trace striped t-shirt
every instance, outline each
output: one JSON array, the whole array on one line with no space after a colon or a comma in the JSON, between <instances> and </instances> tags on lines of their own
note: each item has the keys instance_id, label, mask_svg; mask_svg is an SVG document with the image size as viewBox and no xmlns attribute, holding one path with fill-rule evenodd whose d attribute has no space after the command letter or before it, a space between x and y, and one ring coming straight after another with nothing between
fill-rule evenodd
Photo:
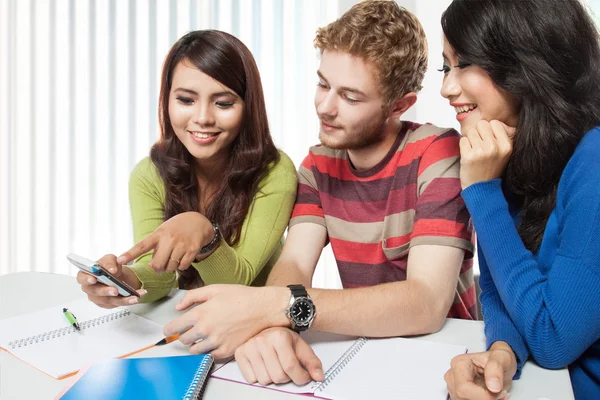
<instances>
[{"instance_id":1,"label":"striped t-shirt","mask_svg":"<svg viewBox=\"0 0 600 400\"><path fill-rule=\"evenodd\" d=\"M290 225L307 222L320 224L326 228L339 271L343 287L350 288L369 286L406 279L408 254L411 246L427 244L457 247L466 250L457 286L455 298L448 317L475 319L477 314L472 266L473 256L473 232L469 214L462 198L459 174L459 135L455 130L439 128L430 124L421 125L410 122L403 122L401 130L389 153L374 168L359 171L353 167L345 150L334 150L320 145L312 147L299 168L299 187Z\"/></svg>"}]
</instances>

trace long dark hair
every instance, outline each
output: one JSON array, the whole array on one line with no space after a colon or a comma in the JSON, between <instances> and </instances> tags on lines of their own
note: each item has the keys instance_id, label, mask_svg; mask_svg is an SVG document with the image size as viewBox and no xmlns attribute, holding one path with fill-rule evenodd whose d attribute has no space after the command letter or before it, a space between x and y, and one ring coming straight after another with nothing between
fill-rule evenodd
<instances>
[{"instance_id":1,"label":"long dark hair","mask_svg":"<svg viewBox=\"0 0 600 400\"><path fill-rule=\"evenodd\" d=\"M539 249L547 221L555 205L559 179L574 150L586 132L600 123L600 54L597 28L579 0L537 0L517 1L495 0L454 0L442 16L442 27L447 40L462 61L480 66L490 75L494 83L514 97L518 105L518 120L512 155L503 176L503 188L506 196L521 212L518 230L524 245L533 252Z\"/></svg>"},{"instance_id":2,"label":"long dark hair","mask_svg":"<svg viewBox=\"0 0 600 400\"><path fill-rule=\"evenodd\" d=\"M231 152L216 193L204 214L209 219L217 222L224 238L232 246L240 241L241 228L257 189L259 181L267 171L268 165L279 160L279 154L272 140L269 129L260 75L252 54L244 44L232 35L217 30L203 30L187 33L175 43L166 57L162 71L159 104L160 139L151 147L150 156L164 183L166 195L164 214L165 220L186 211L199 211L200 196L194 159L177 137L172 127L168 111L173 72L178 63L185 60L200 70L234 91L244 102L243 120L239 134L232 144ZM200 282L197 272L194 268L189 268L180 274L180 287L187 287Z\"/></svg>"}]
</instances>

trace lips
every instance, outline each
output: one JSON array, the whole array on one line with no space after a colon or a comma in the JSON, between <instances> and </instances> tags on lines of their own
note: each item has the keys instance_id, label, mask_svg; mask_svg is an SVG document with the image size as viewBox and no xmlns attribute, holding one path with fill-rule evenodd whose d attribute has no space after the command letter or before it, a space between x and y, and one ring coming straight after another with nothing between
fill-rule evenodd
<instances>
[{"instance_id":1,"label":"lips","mask_svg":"<svg viewBox=\"0 0 600 400\"><path fill-rule=\"evenodd\" d=\"M204 145L212 143L217 140L218 137L221 132L206 132L188 131L192 140L196 143L202 145Z\"/></svg>"},{"instance_id":2,"label":"lips","mask_svg":"<svg viewBox=\"0 0 600 400\"><path fill-rule=\"evenodd\" d=\"M322 128L327 132L330 132L341 129L341 127L333 126L335 125L330 125L322 121L321 120L321 124Z\"/></svg>"}]
</instances>

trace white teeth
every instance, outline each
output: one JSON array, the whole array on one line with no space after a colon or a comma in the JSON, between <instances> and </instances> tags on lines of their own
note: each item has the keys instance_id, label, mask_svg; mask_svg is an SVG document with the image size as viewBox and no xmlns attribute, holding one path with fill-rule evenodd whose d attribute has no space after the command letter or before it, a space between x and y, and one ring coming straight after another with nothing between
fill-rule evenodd
<instances>
[{"instance_id":1,"label":"white teeth","mask_svg":"<svg viewBox=\"0 0 600 400\"><path fill-rule=\"evenodd\" d=\"M477 109L477 105L473 104L469 105L462 106L456 107L454 107L458 115L475 109L476 107Z\"/></svg>"},{"instance_id":2,"label":"white teeth","mask_svg":"<svg viewBox=\"0 0 600 400\"><path fill-rule=\"evenodd\" d=\"M217 134L218 133L208 134L196 132L189 132L191 133L196 137L202 139L207 139Z\"/></svg>"}]
</instances>

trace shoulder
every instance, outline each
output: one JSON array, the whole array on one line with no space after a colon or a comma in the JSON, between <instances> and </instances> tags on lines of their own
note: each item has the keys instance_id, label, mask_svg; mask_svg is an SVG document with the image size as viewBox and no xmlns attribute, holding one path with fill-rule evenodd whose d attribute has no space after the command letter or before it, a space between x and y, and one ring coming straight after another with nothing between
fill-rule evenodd
<instances>
[{"instance_id":1,"label":"shoulder","mask_svg":"<svg viewBox=\"0 0 600 400\"><path fill-rule=\"evenodd\" d=\"M296 168L293 162L289 156L284 152L282 150L278 150L279 154L279 160L275 163L269 168L269 172L271 173L296 174Z\"/></svg>"},{"instance_id":2,"label":"shoulder","mask_svg":"<svg viewBox=\"0 0 600 400\"><path fill-rule=\"evenodd\" d=\"M164 186L158 170L154 164L148 156L139 161L133 169L130 176L130 185L136 185L143 184L147 186L163 187Z\"/></svg>"},{"instance_id":3,"label":"shoulder","mask_svg":"<svg viewBox=\"0 0 600 400\"><path fill-rule=\"evenodd\" d=\"M593 163L597 164L600 160L600 127L595 127L586 133L577 147L572 157L572 161L580 162Z\"/></svg>"},{"instance_id":4,"label":"shoulder","mask_svg":"<svg viewBox=\"0 0 600 400\"><path fill-rule=\"evenodd\" d=\"M261 180L259 186L261 190L263 190L268 187L284 187L289 186L295 188L297 183L297 176L296 169L293 162L287 154L280 150L279 151L279 160L278 160L270 165L267 171Z\"/></svg>"},{"instance_id":5,"label":"shoulder","mask_svg":"<svg viewBox=\"0 0 600 400\"><path fill-rule=\"evenodd\" d=\"M572 155L563 172L559 186L559 194L567 195L580 190L579 188L588 187L595 192L600 184L600 126L588 131L582 139Z\"/></svg>"},{"instance_id":6,"label":"shoulder","mask_svg":"<svg viewBox=\"0 0 600 400\"><path fill-rule=\"evenodd\" d=\"M403 122L407 128L407 138L409 143L423 142L430 143L448 138L452 138L456 140L460 140L460 134L455 129L447 127L439 127L430 123L419 124L414 122L404 121Z\"/></svg>"},{"instance_id":7,"label":"shoulder","mask_svg":"<svg viewBox=\"0 0 600 400\"><path fill-rule=\"evenodd\" d=\"M309 148L309 153L304 159L299 169L301 170L302 168L309 169L316 167L322 172L330 170L341 165L338 161L343 160L347 160L347 151L342 149L332 149L319 144L320 145L315 145Z\"/></svg>"}]
</instances>

